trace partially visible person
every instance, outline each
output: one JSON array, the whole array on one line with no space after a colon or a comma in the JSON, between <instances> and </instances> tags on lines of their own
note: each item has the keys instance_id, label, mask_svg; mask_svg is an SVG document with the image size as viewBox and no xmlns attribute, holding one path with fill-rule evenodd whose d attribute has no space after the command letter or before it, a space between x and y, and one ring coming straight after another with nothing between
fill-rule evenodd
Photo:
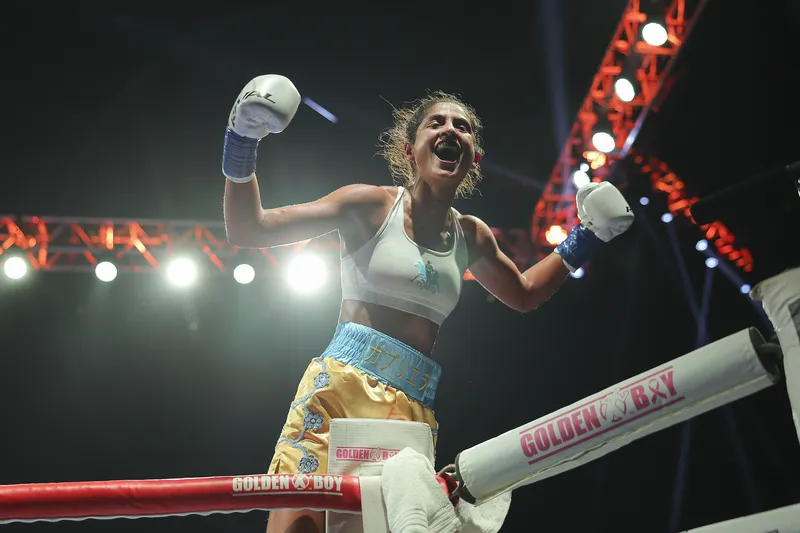
<instances>
[{"instance_id":1,"label":"partially visible person","mask_svg":"<svg viewBox=\"0 0 800 533\"><path fill-rule=\"evenodd\" d=\"M326 473L330 421L334 418L381 418L428 423L435 443L438 427L433 407L442 368L431 356L440 327L458 303L466 270L489 292L513 310L531 312L548 300L568 277L606 243L629 228L634 216L619 191L608 183L592 184L579 190L576 199L581 222L553 253L522 273L501 250L489 226L477 217L460 213L452 207L455 198L470 196L480 179L482 124L474 109L453 95L437 91L394 113L394 125L383 139L382 151L399 186L348 185L309 203L264 209L255 172L258 142L270 133L281 133L295 116L301 97L291 81L277 74L256 77L242 90L231 111L224 144L223 173L226 177L224 212L228 239L237 246L258 248L280 246L338 231L341 242L342 304L338 324L328 347L321 355L312 359L299 384L269 468L269 473ZM301 510L284 510L271 512L267 533L324 532L324 513Z\"/></svg>"}]
</instances>

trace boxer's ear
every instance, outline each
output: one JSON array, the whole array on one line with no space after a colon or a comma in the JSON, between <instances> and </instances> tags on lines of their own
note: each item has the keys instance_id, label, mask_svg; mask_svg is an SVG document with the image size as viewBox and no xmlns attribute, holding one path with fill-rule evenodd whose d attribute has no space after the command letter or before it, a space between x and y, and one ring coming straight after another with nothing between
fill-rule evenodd
<instances>
[{"instance_id":1,"label":"boxer's ear","mask_svg":"<svg viewBox=\"0 0 800 533\"><path fill-rule=\"evenodd\" d=\"M413 147L410 143L406 142L404 144L404 149L405 159L411 163L414 163Z\"/></svg>"}]
</instances>

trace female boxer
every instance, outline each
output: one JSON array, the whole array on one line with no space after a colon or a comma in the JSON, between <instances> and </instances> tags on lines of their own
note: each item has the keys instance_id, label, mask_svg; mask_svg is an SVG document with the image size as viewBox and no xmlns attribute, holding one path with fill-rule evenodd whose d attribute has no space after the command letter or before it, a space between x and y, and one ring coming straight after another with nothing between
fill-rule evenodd
<instances>
[{"instance_id":1,"label":"female boxer","mask_svg":"<svg viewBox=\"0 0 800 533\"><path fill-rule=\"evenodd\" d=\"M458 213L451 205L456 197L469 195L480 179L481 122L473 109L453 95L435 92L394 113L394 126L383 139L382 152L401 187L356 184L345 186L314 202L263 210L255 172L257 143L269 133L279 133L289 125L300 103L300 94L287 78L269 74L254 79L245 87L231 110L223 151L223 173L227 177L224 204L226 228L230 242L241 247L270 247L306 240L338 229L341 242L342 305L338 325L328 348L311 362L301 380L269 468L269 473L322 473L326 472L329 424L332 418L383 418L429 423L435 440L437 424L432 406L442 369L430 356L441 324L459 301L463 276L467 268L484 288L511 308L523 312L534 310L553 295L562 282L604 243L628 229L634 218L620 192L609 184L593 184L580 190L577 200L582 222L552 254L522 273L500 249L488 225L475 217ZM271 512L267 533L324 531L324 513L286 510Z\"/></svg>"}]
</instances>

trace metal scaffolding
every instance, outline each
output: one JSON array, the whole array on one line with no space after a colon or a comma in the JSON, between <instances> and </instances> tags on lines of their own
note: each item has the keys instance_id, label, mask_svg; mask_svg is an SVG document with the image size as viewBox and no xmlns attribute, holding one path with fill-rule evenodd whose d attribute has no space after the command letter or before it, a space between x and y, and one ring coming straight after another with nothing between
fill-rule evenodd
<instances>
[{"instance_id":1,"label":"metal scaffolding","mask_svg":"<svg viewBox=\"0 0 800 533\"><path fill-rule=\"evenodd\" d=\"M704 1L673 0L669 2L657 3L630 0L571 128L570 133L542 194L534 209L531 232L531 237L539 257L546 255L558 244L558 236L564 237L578 221L574 199L576 190L571 177L582 163L587 165L593 181L620 181L611 175L616 162L627 157L647 115L665 96L671 68L694 22L702 9ZM661 46L650 45L641 38L642 28L649 20L659 20L667 29L667 41ZM593 145L592 136L599 129L603 129L612 135L615 145L613 150L607 153L600 152ZM623 75L634 83L636 90L634 99L625 102L615 92L615 82ZM642 3L648 4L648 9L642 10Z\"/></svg>"},{"instance_id":2,"label":"metal scaffolding","mask_svg":"<svg viewBox=\"0 0 800 533\"><path fill-rule=\"evenodd\" d=\"M668 212L674 216L684 216L696 225L689 208L700 199L687 196L686 185L670 168L666 163L653 156L645 156L634 154L632 159L642 172L650 178L652 190L666 194ZM733 264L744 272L753 272L753 257L749 249L737 247L735 235L721 221L715 221L709 224L703 224L698 226L702 233L702 237L715 247L717 255Z\"/></svg>"},{"instance_id":3,"label":"metal scaffolding","mask_svg":"<svg viewBox=\"0 0 800 533\"><path fill-rule=\"evenodd\" d=\"M339 253L339 240L336 232L283 247L258 249L241 248L228 243L223 222L202 222L159 220L124 220L70 217L0 216L0 261L11 254L22 254L33 270L48 271L93 271L97 264L103 261L113 262L119 272L147 273L160 270L165 262L172 258L187 255L204 262L208 272L229 273L239 264L247 263L256 268L278 267L287 258L301 250L308 249L323 253ZM527 229L492 229L501 247L515 263L521 266L529 264L534 260ZM474 279L467 272L465 279Z\"/></svg>"}]
</instances>

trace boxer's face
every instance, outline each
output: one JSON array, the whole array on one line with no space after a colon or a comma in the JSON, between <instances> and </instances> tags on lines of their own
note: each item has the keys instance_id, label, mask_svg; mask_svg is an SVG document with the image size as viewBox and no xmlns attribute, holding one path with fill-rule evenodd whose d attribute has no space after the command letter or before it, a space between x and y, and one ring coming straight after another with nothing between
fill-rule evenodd
<instances>
[{"instance_id":1,"label":"boxer's face","mask_svg":"<svg viewBox=\"0 0 800 533\"><path fill-rule=\"evenodd\" d=\"M413 144L407 143L405 147L406 158L416 166L418 177L423 180L441 182L457 187L467 174L472 166L478 163L480 156L476 156L474 132L469 116L461 106L453 103L438 103L428 109L416 131L416 138Z\"/></svg>"}]
</instances>

